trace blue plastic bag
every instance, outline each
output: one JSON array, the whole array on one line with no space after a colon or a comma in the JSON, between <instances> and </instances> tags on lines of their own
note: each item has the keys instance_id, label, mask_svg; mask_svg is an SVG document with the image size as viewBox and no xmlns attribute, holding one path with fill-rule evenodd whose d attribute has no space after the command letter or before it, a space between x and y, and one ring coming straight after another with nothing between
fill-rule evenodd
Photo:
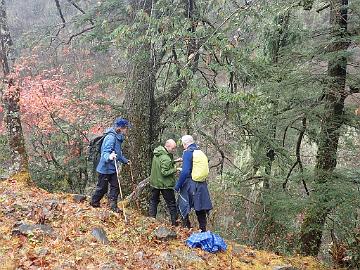
<instances>
[{"instance_id":1,"label":"blue plastic bag","mask_svg":"<svg viewBox=\"0 0 360 270\"><path fill-rule=\"evenodd\" d=\"M199 247L206 251L213 253L220 251L225 251L227 248L227 246L223 239L220 236L209 231L206 232L194 233L186 240L186 244L190 247L192 248Z\"/></svg>"}]
</instances>

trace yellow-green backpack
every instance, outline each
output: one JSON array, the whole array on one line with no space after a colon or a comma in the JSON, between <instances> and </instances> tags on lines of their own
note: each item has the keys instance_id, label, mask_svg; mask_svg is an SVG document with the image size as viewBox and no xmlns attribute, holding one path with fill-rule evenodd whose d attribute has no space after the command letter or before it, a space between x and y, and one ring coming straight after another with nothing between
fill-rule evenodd
<instances>
[{"instance_id":1,"label":"yellow-green backpack","mask_svg":"<svg viewBox=\"0 0 360 270\"><path fill-rule=\"evenodd\" d=\"M209 170L208 159L206 155L200 150L194 150L193 153L193 164L191 176L194 181L202 182L206 180L206 179L209 174Z\"/></svg>"}]
</instances>

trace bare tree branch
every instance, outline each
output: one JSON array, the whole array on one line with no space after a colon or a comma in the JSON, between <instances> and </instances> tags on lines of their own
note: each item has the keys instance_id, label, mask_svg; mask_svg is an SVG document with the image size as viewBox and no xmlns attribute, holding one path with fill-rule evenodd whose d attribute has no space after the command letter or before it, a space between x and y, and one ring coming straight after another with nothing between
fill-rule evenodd
<instances>
[{"instance_id":1,"label":"bare tree branch","mask_svg":"<svg viewBox=\"0 0 360 270\"><path fill-rule=\"evenodd\" d=\"M81 31L70 36L66 44L70 44L72 40L73 39L78 36L82 35L82 34L87 32L95 28L95 26L91 26L91 27L86 28Z\"/></svg>"},{"instance_id":2,"label":"bare tree branch","mask_svg":"<svg viewBox=\"0 0 360 270\"><path fill-rule=\"evenodd\" d=\"M301 118L301 117L302 116L298 117L289 123L286 127L284 131L282 143L282 146L285 147L285 143L287 132L287 131L289 128L290 127L297 121Z\"/></svg>"},{"instance_id":3,"label":"bare tree branch","mask_svg":"<svg viewBox=\"0 0 360 270\"><path fill-rule=\"evenodd\" d=\"M301 145L306 129L306 119L307 118L303 117L302 122L302 129L300 130L296 146L296 161L293 165L288 173L285 181L283 184L283 189L286 189L286 186L290 176L294 168L298 165L300 170L301 174L303 174L303 166L301 158ZM307 195L309 195L309 191L307 187L306 183L303 177L302 178L302 182Z\"/></svg>"},{"instance_id":4,"label":"bare tree branch","mask_svg":"<svg viewBox=\"0 0 360 270\"><path fill-rule=\"evenodd\" d=\"M317 13L319 13L324 10L330 7L330 4L328 4L316 10Z\"/></svg>"},{"instance_id":5,"label":"bare tree branch","mask_svg":"<svg viewBox=\"0 0 360 270\"><path fill-rule=\"evenodd\" d=\"M62 21L62 28L64 28L66 23L66 22L63 15L62 10L60 5L59 0L54 0L58 11L61 19Z\"/></svg>"},{"instance_id":6,"label":"bare tree branch","mask_svg":"<svg viewBox=\"0 0 360 270\"><path fill-rule=\"evenodd\" d=\"M66 0L71 4L82 13L85 14L87 13L78 5L72 0ZM94 23L90 18L89 21L93 26L94 24Z\"/></svg>"},{"instance_id":7,"label":"bare tree branch","mask_svg":"<svg viewBox=\"0 0 360 270\"><path fill-rule=\"evenodd\" d=\"M227 194L227 196L231 196L240 197L240 198L253 204L258 206L262 206L260 204L253 201L247 198L243 195L238 193L229 193L231 194Z\"/></svg>"},{"instance_id":8,"label":"bare tree branch","mask_svg":"<svg viewBox=\"0 0 360 270\"><path fill-rule=\"evenodd\" d=\"M199 131L198 132L207 139L215 146L216 150L220 153L221 156L221 160L219 164L221 164L220 170L220 174L222 175L224 166L225 155L224 151L220 148L220 146L216 140L209 135L199 129Z\"/></svg>"},{"instance_id":9,"label":"bare tree branch","mask_svg":"<svg viewBox=\"0 0 360 270\"><path fill-rule=\"evenodd\" d=\"M58 37L62 29L64 29L66 24L66 21L63 15L63 13L60 5L59 0L54 0L60 17L62 22L61 26L56 32L55 36L51 37L50 45L52 44L54 40Z\"/></svg>"},{"instance_id":10,"label":"bare tree branch","mask_svg":"<svg viewBox=\"0 0 360 270\"><path fill-rule=\"evenodd\" d=\"M147 178L141 181L135 188L130 195L127 196L125 200L129 203L136 200L140 195L144 188L148 186L150 183L150 177L147 177Z\"/></svg>"}]
</instances>

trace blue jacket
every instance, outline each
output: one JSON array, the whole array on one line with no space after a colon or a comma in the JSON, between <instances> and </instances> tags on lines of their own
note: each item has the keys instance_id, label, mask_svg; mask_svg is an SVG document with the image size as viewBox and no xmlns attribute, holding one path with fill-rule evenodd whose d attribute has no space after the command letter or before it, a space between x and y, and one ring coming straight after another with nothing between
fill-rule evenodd
<instances>
[{"instance_id":1,"label":"blue jacket","mask_svg":"<svg viewBox=\"0 0 360 270\"><path fill-rule=\"evenodd\" d=\"M191 209L193 208L197 211L205 210L208 211L212 209L212 204L210 196L208 189L207 182L199 182L193 181L191 177L192 167L192 158L194 150L200 148L195 144L191 144L183 153L183 164L181 173L177 182L175 186L175 190L179 192L178 202L178 206L181 216L185 217L189 214Z\"/></svg>"},{"instance_id":2,"label":"blue jacket","mask_svg":"<svg viewBox=\"0 0 360 270\"><path fill-rule=\"evenodd\" d=\"M111 174L116 173L115 162L109 159L109 156L114 150L117 155L117 160L124 164L128 164L128 159L123 156L121 146L124 140L124 135L120 133L116 133L115 128L110 128L104 133L108 135L106 135L103 141L101 148L101 157L96 169L97 172L103 174Z\"/></svg>"},{"instance_id":3,"label":"blue jacket","mask_svg":"<svg viewBox=\"0 0 360 270\"><path fill-rule=\"evenodd\" d=\"M199 149L198 145L197 145L194 143L190 145L183 153L182 160L183 158L182 170L180 174L179 178L176 184L174 189L177 191L179 191L182 186L184 185L185 181L187 178L191 178L192 166L193 152L195 149Z\"/></svg>"}]
</instances>

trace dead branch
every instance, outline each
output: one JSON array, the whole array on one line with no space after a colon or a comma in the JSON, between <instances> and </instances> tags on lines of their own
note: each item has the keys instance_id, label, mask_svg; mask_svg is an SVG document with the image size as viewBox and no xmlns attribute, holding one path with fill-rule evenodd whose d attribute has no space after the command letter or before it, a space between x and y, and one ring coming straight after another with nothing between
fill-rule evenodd
<instances>
[{"instance_id":1,"label":"dead branch","mask_svg":"<svg viewBox=\"0 0 360 270\"><path fill-rule=\"evenodd\" d=\"M253 201L247 198L243 195L238 193L234 193L230 194L227 194L227 196L233 196L240 197L240 198L253 204L258 206L262 206L260 204Z\"/></svg>"},{"instance_id":2,"label":"dead branch","mask_svg":"<svg viewBox=\"0 0 360 270\"><path fill-rule=\"evenodd\" d=\"M316 10L317 13L319 13L324 10L330 7L330 4L328 4Z\"/></svg>"},{"instance_id":3,"label":"dead branch","mask_svg":"<svg viewBox=\"0 0 360 270\"><path fill-rule=\"evenodd\" d=\"M206 138L215 146L216 150L220 153L221 157L220 165L221 163L220 171L221 176L223 172L223 170L225 157L225 153L224 152L220 147L219 143L213 138L211 136L200 130L199 129L199 133Z\"/></svg>"},{"instance_id":4,"label":"dead branch","mask_svg":"<svg viewBox=\"0 0 360 270\"><path fill-rule=\"evenodd\" d=\"M51 38L51 42L50 44L54 41L57 36L58 38L58 36L63 28L65 28L66 22L64 17L63 14L59 1L60 0L54 0L60 17L62 22L61 26L57 31L54 37Z\"/></svg>"},{"instance_id":5,"label":"dead branch","mask_svg":"<svg viewBox=\"0 0 360 270\"><path fill-rule=\"evenodd\" d=\"M77 4L72 0L66 0L71 4L83 14L86 14L86 12ZM89 21L93 26L94 24L94 23L90 18Z\"/></svg>"},{"instance_id":6,"label":"dead branch","mask_svg":"<svg viewBox=\"0 0 360 270\"><path fill-rule=\"evenodd\" d=\"M86 28L79 32L70 36L66 44L70 44L73 38L74 38L83 34L84 33L85 33L95 28L95 26L91 26L91 27Z\"/></svg>"},{"instance_id":7,"label":"dead branch","mask_svg":"<svg viewBox=\"0 0 360 270\"><path fill-rule=\"evenodd\" d=\"M147 178L141 181L135 188L130 195L127 196L125 200L129 203L138 199L140 195L144 189L144 188L148 186L150 182L150 177L147 177Z\"/></svg>"},{"instance_id":8,"label":"dead branch","mask_svg":"<svg viewBox=\"0 0 360 270\"><path fill-rule=\"evenodd\" d=\"M298 165L301 173L303 176L303 166L301 158L301 145L306 129L306 117L303 117L302 122L302 128L299 132L299 134L296 146L296 160L295 162L288 173L286 178L283 184L283 189L285 190L289 179L292 172L297 165ZM306 183L302 175L302 182L307 195L309 195L309 191L307 187Z\"/></svg>"}]
</instances>

